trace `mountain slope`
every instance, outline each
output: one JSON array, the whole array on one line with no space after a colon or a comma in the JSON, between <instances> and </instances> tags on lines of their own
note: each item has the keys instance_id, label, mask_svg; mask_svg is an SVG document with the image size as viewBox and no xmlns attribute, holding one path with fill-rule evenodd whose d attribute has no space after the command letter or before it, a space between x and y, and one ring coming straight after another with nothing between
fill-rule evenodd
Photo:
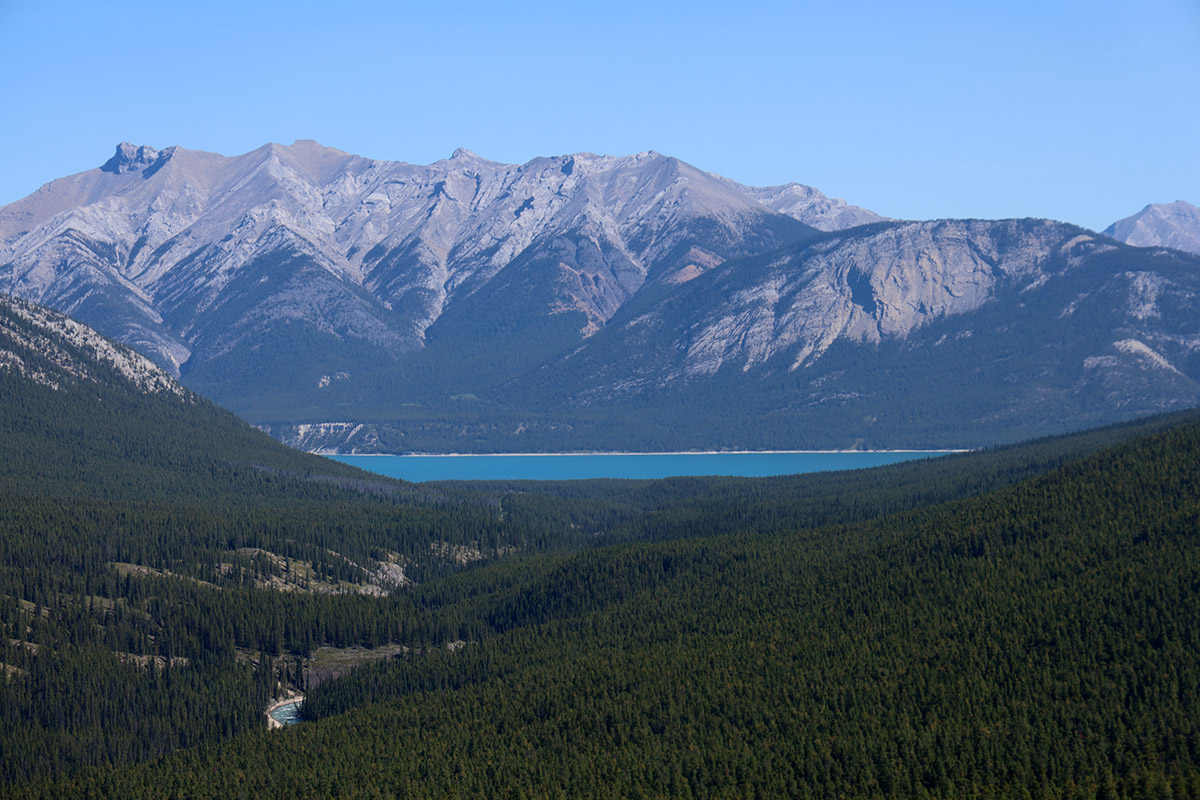
<instances>
[{"instance_id":1,"label":"mountain slope","mask_svg":"<svg viewBox=\"0 0 1200 800\"><path fill-rule=\"evenodd\" d=\"M7 491L79 499L85 497L126 497L137 484L152 497L182 500L216 496L256 498L255 490L242 494L254 470L323 475L331 479L363 477L361 473L325 459L315 459L282 446L180 385L145 357L54 311L5 295L0 295L0 400L3 410L0 470Z\"/></svg>"},{"instance_id":2,"label":"mountain slope","mask_svg":"<svg viewBox=\"0 0 1200 800\"><path fill-rule=\"evenodd\" d=\"M188 392L146 358L126 347L116 344L76 321L42 307L5 295L0 296L0 369L57 391L65 384L95 384L112 386L127 383L130 389L147 394L165 394L186 400Z\"/></svg>"},{"instance_id":3,"label":"mountain slope","mask_svg":"<svg viewBox=\"0 0 1200 800\"><path fill-rule=\"evenodd\" d=\"M15 781L66 773L90 765L130 762L263 726L263 709L281 686L295 685L316 648L373 645L430 635L424 618L401 594L401 588L541 541L564 526L556 516L517 526L500 518L496 497L450 489L422 489L289 449L181 386L146 358L55 312L0 294L0 676L0 795Z\"/></svg>"},{"instance_id":4,"label":"mountain slope","mask_svg":"<svg viewBox=\"0 0 1200 800\"><path fill-rule=\"evenodd\" d=\"M681 383L736 370L805 376L804 384L817 379L836 397L829 374L847 368L832 350L837 345L870 362L874 351L887 346L916 354L925 351L948 366L967 357L1005 369L1028 369L1042 375L1050 366L1071 369L1070 390L1079 395L1123 369L1137 373L1125 387L1112 387L1120 405L1184 405L1198 399L1194 377L1200 375L1192 346L1200 337L1193 313L1200 298L1200 262L1160 251L1147 258L1129 248L1119 249L1079 229L1046 221L951 221L893 224L844 233L752 260L727 264L649 312L606 331L611 354L636 353L629 340L657 327L661 351L672 359L654 366L653 373ZM629 391L630 365L618 362L616 366L590 364L582 371L593 376L611 376L610 383L583 387L590 397L606 391ZM1006 349L1024 362L1009 368L981 355L992 349ZM893 359L876 361L876 377L913 359L897 353ZM570 358L584 358L601 347L599 339ZM1069 362L1076 348L1093 349L1077 362ZM1039 388L1024 382L1020 390L1032 394ZM996 326L975 337L976 326ZM1006 378L991 385L1017 383Z\"/></svg>"},{"instance_id":5,"label":"mountain slope","mask_svg":"<svg viewBox=\"0 0 1200 800\"><path fill-rule=\"evenodd\" d=\"M1076 227L1045 220L890 222L826 197L800 184L752 189L653 152L620 157L574 154L506 166L464 151L428 166L370 160L301 140L288 147L269 145L238 157L123 145L104 167L59 180L0 211L0 287L62 309L145 352L183 381L291 444L310 450L468 451L962 447L1013 441L1200 403L1199 260L1180 252L1115 244Z\"/></svg>"},{"instance_id":6,"label":"mountain slope","mask_svg":"<svg viewBox=\"0 0 1200 800\"><path fill-rule=\"evenodd\" d=\"M812 229L751 199L736 185L654 152L616 158L585 154L537 159L521 166L493 163L464 150L430 166L368 160L302 140L289 147L270 145L232 159L175 147L160 150L123 144L102 168L52 182L22 201L0 209L0 289L58 308L141 349L189 383L225 403L282 391L310 390L368 372L425 346L427 329L439 322L442 338L479 340L480 327L499 338L492 350L519 349L529 336L507 341L515 320L548 321L567 345L595 331L648 280L666 272L700 272L728 258L778 246L808 234Z\"/></svg>"},{"instance_id":7,"label":"mountain slope","mask_svg":"<svg viewBox=\"0 0 1200 800\"><path fill-rule=\"evenodd\" d=\"M591 697L561 680L564 653L602 695L625 698L621 676L633 676L647 690L613 720L659 690L652 676L679 675L676 642L663 649L652 619L689 625L687 658L697 657L697 678L760 648L796 622L772 598L815 564L832 582L814 589L829 605L795 602L806 611L851 608L836 592L839 584L861 599L864 574L886 579L895 569L828 571L844 544L871 548L896 541L889 512L914 513L932 501L968 498L1058 466L1079 472L1078 458L1139 432L1169 430L1181 421L1167 419L934 462L856 473L761 480L695 479L659 482L590 482L548 486L414 487L286 449L180 386L149 362L77 323L19 300L0 297L0 671L0 794L55 796L166 791L160 779L129 788L124 777L80 769L154 759L178 748L219 740L262 727L262 709L282 686L300 687L319 647L344 660L404 652L408 690L445 675L433 702L457 703L480 677L500 692L486 700L494 722L520 697L539 709L538 687L571 686L566 696ZM1114 508L1163 534L1193 496L1194 422L1171 453L1105 460L1116 485L1093 504L1086 484L1062 493L1065 504L1104 518ZM325 693L324 708L394 688L391 677L370 671ZM693 730L709 730L707 694L680 698L699 713ZM1120 632L1111 644L1131 650L1153 677L1160 666ZM204 775L203 784L179 793L227 792L226 775ZM254 739L240 776L255 781L263 741ZM305 750L293 778L314 764L339 781L342 773ZM757 706L741 694L719 702L751 715ZM362 752L349 744L324 751L355 764ZM1141 717L1115 714L1110 719L1142 736ZM1130 617L1139 631L1154 633L1163 618ZM731 612L744 639L727 639L722 615ZM206 751L183 753L192 781ZM1039 585L1036 569L1057 570L1056 561L1041 559L1025 575ZM1155 705L1163 725L1175 725L1173 705ZM596 635L611 673L595 672ZM1168 578L1190 584L1177 556ZM1074 544L1095 556L1097 541L1082 536ZM368 728L386 732L394 722L373 718ZM439 727L436 742L454 741L454 730ZM1175 749L1128 751L1174 758ZM1014 491L1024 501L1040 489L1026 485ZM512 740L487 734L474 747ZM464 564L503 565L461 574ZM900 605L905 632L915 608ZM1035 516L1042 529L1060 507ZM615 744L608 749L621 764L628 752ZM968 517L956 508L947 515L959 526ZM67 782L25 784L45 775ZM1093 582L1079 596L1101 597ZM451 654L447 643L472 642ZM649 603L665 614L645 616ZM1175 642L1171 620L1162 631Z\"/></svg>"},{"instance_id":8,"label":"mountain slope","mask_svg":"<svg viewBox=\"0 0 1200 800\"><path fill-rule=\"evenodd\" d=\"M1151 204L1136 214L1113 223L1103 233L1107 236L1137 247L1168 247L1200 255L1200 208L1180 200L1170 204Z\"/></svg>"},{"instance_id":9,"label":"mountain slope","mask_svg":"<svg viewBox=\"0 0 1200 800\"><path fill-rule=\"evenodd\" d=\"M325 554L352 592L376 579L389 553L403 556L410 577L443 572L447 565L430 551L430 543L480 546L485 537L503 536L494 498L449 490L423 489L286 447L182 386L147 359L59 313L0 294L0 493L5 499L1 529L5 553L24 552L30 566L44 558L57 535L66 547L83 547L90 570L109 560L156 568L166 563L203 581L220 584L228 577L219 565L223 552L243 547L262 547L281 557L309 560L329 547L338 555ZM37 537L21 536L30 507L45 508ZM63 515L76 521L52 536L45 530ZM107 530L114 514L126 521Z\"/></svg>"},{"instance_id":10,"label":"mountain slope","mask_svg":"<svg viewBox=\"0 0 1200 800\"><path fill-rule=\"evenodd\" d=\"M702 446L733 449L963 447L1018 439L1196 405L1200 400L1200 259L1176 251L1127 247L1072 226L1045 220L963 221L879 223L811 239L766 255L729 261L653 300L627 304L599 333L537 369L515 374L474 405L458 402L443 410L412 408L390 424L368 395L339 394L341 401L359 410L375 445L341 437L335 430L276 425L274 434L307 447L368 446L399 449L684 449ZM379 396L399 394L381 382Z\"/></svg>"},{"instance_id":11,"label":"mountain slope","mask_svg":"<svg viewBox=\"0 0 1200 800\"><path fill-rule=\"evenodd\" d=\"M1200 790L1197 717L1190 711L1200 688L1196 582L1200 579L1199 425L1193 422L1127 443L986 496L841 527L772 533L755 530L662 543L606 548L566 558L495 566L439 590L488 622L491 635L450 654L384 661L311 691L305 707L318 720L281 735L250 735L143 766L40 789L121 797L283 795L300 786L339 796L629 796L1054 797L1190 797Z\"/></svg>"}]
</instances>

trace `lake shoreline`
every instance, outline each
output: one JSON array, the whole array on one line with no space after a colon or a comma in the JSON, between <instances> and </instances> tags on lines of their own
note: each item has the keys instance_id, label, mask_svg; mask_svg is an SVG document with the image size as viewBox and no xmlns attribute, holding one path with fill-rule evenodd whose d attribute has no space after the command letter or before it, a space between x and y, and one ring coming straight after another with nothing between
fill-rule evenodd
<instances>
[{"instance_id":1,"label":"lake shoreline","mask_svg":"<svg viewBox=\"0 0 1200 800\"><path fill-rule=\"evenodd\" d=\"M952 455L954 451L736 451L656 453L413 454L399 455L377 454L332 455L328 458L389 477L415 482L454 480L484 481L497 480L551 480L627 479L650 480L678 477L720 476L748 478L883 466L899 462Z\"/></svg>"},{"instance_id":2,"label":"lake shoreline","mask_svg":"<svg viewBox=\"0 0 1200 800\"><path fill-rule=\"evenodd\" d=\"M418 457L422 458L509 457L562 457L585 456L593 457L614 456L694 456L717 455L794 455L857 454L951 454L972 452L970 449L900 449L878 450L852 449L848 450L721 450L699 451L569 451L565 452L443 453L416 452L394 453L346 453L330 450L312 450L310 454L328 457L376 457L395 458Z\"/></svg>"}]
</instances>

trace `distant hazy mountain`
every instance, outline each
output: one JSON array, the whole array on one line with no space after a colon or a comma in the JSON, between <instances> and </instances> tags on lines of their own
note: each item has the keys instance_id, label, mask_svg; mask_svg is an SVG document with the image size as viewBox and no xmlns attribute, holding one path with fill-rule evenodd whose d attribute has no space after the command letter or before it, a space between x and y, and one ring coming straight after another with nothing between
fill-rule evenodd
<instances>
[{"instance_id":1,"label":"distant hazy mountain","mask_svg":"<svg viewBox=\"0 0 1200 800\"><path fill-rule=\"evenodd\" d=\"M1143 247L1155 246L1172 248L1188 252L1200 254L1200 208L1180 200L1170 204L1152 204L1145 207L1141 212L1116 222L1104 231L1105 235L1134 246Z\"/></svg>"},{"instance_id":2,"label":"distant hazy mountain","mask_svg":"<svg viewBox=\"0 0 1200 800\"><path fill-rule=\"evenodd\" d=\"M149 355L197 389L288 441L309 448L504 450L967 445L1020 438L1197 403L1198 265L1175 252L1128 248L1069 225L1036 220L893 223L799 185L751 189L654 152L621 157L575 154L506 166L462 150L430 166L374 161L303 141L288 147L269 145L239 157L123 144L103 167L49 183L29 197L0 209L0 289L58 308Z\"/></svg>"},{"instance_id":3,"label":"distant hazy mountain","mask_svg":"<svg viewBox=\"0 0 1200 800\"><path fill-rule=\"evenodd\" d=\"M790 183L782 186L766 187L742 187L747 194L770 208L793 217L822 231L837 231L860 225L883 221L887 219L869 210L850 205L844 199L827 197L815 188L795 183Z\"/></svg>"}]
</instances>

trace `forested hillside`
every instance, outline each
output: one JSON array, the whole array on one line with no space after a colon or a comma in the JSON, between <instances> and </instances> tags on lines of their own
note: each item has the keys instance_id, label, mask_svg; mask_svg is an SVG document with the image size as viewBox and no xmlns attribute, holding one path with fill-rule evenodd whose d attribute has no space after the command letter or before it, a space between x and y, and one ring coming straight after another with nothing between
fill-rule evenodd
<instances>
[{"instance_id":1,"label":"forested hillside","mask_svg":"<svg viewBox=\"0 0 1200 800\"><path fill-rule=\"evenodd\" d=\"M94 332L37 307L0 298L0 792L12 796L427 795L725 796L746 791L775 796L1049 796L1196 796L1196 731L1200 423L1193 412L1011 447L866 471L777 478L421 485L392 481L282 447ZM314 721L280 734L261 731L270 699L301 687ZM316 685L312 664L348 654L406 654Z\"/></svg>"},{"instance_id":2,"label":"forested hillside","mask_svg":"<svg viewBox=\"0 0 1200 800\"><path fill-rule=\"evenodd\" d=\"M607 547L573 555L498 563L428 589L459 616L479 620L479 638L458 650L387 661L316 688L305 705L315 721L281 733L251 734L131 770L87 772L64 784L29 787L28 795L160 796L651 797L890 797L1185 798L1200 794L1200 727L1194 708L1200 689L1200 425L1191 422L1098 453L983 496L908 511L855 524L766 534L757 531Z\"/></svg>"},{"instance_id":3,"label":"forested hillside","mask_svg":"<svg viewBox=\"0 0 1200 800\"><path fill-rule=\"evenodd\" d=\"M318 648L445 639L440 627L431 632L398 588L460 569L456 553L484 561L500 552L532 546L545 524L504 522L496 498L450 490L425 490L291 450L181 387L143 358L48 310L0 296L0 661L6 680L0 683L0 783L74 770L82 765L144 759L186 745L263 726L262 710L278 690L299 680L300 660Z\"/></svg>"}]
</instances>

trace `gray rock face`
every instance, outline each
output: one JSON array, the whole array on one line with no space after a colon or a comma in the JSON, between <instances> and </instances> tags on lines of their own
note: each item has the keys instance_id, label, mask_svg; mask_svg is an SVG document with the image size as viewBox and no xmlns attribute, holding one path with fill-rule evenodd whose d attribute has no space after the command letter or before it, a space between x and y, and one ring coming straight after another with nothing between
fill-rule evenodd
<instances>
[{"instance_id":1,"label":"gray rock face","mask_svg":"<svg viewBox=\"0 0 1200 800\"><path fill-rule=\"evenodd\" d=\"M109 172L116 174L141 171L157 165L160 159L164 161L170 158L174 148L169 148L161 152L147 146L136 146L127 142L123 142L117 146L116 152L112 158L100 167L101 171Z\"/></svg>"},{"instance_id":2,"label":"gray rock face","mask_svg":"<svg viewBox=\"0 0 1200 800\"><path fill-rule=\"evenodd\" d=\"M893 446L959 446L1008 440L1200 404L1200 259L1167 250L1130 248L1073 226L1045 220L949 221L887 223L849 230L757 257L728 262L650 307L613 320L606 329L538 375L541 382L554 375L562 391L546 407L623 407L666 418L684 408L695 419L752 419L769 431L755 446L848 446L866 441ZM534 387L520 384L513 392L533 396Z\"/></svg>"},{"instance_id":3,"label":"gray rock face","mask_svg":"<svg viewBox=\"0 0 1200 800\"><path fill-rule=\"evenodd\" d=\"M745 287L745 274L736 277L739 286L724 286L730 301L702 320L687 345L687 373L713 373L732 362L747 370L785 352L793 353L791 370L817 359L837 340L875 344L889 338L902 338L937 319L972 312L994 298L997 281L1026 281L1031 288L1046 277L1039 267L1057 250L1094 240L1083 235L1062 244L1063 229L1048 222L1029 227L1016 222L946 221L901 223L868 236L830 238L804 250L801 259L788 252L769 262L757 280Z\"/></svg>"},{"instance_id":4,"label":"gray rock face","mask_svg":"<svg viewBox=\"0 0 1200 800\"><path fill-rule=\"evenodd\" d=\"M461 149L430 166L374 161L304 141L236 156L122 145L103 167L53 182L0 211L0 289L62 310L145 353L197 389L288 441L318 450L467 450L963 446L1010 440L1200 403L1200 259L1174 250L1131 247L1069 225L1042 220L892 222L801 185L751 189L653 152L617 157L577 154L502 165Z\"/></svg>"},{"instance_id":5,"label":"gray rock face","mask_svg":"<svg viewBox=\"0 0 1200 800\"><path fill-rule=\"evenodd\" d=\"M1200 255L1200 208L1180 200L1169 204L1152 204L1145 207L1141 212L1116 222L1104 231L1105 235L1131 245L1141 247L1168 247Z\"/></svg>"},{"instance_id":6,"label":"gray rock face","mask_svg":"<svg viewBox=\"0 0 1200 800\"><path fill-rule=\"evenodd\" d=\"M496 163L459 148L451 158L426 166L368 160L305 140L287 147L272 144L235 158L172 147L161 151L123 143L101 168L48 183L28 198L0 209L0 289L64 310L145 351L173 372L192 376L220 397L220 386L268 367L253 352L280 335L312 339L300 364L287 364L287 352L272 355L280 370L304 372L311 359L314 375L275 375L279 386L316 384L315 374L374 368L425 345L426 332L456 302L497 291L513 314L556 317L569 313L581 337L595 332L658 270L697 275L728 258L791 241L810 230L762 205L729 182L654 152L616 158L586 154L537 159L520 166ZM516 291L535 269L535 291Z\"/></svg>"},{"instance_id":7,"label":"gray rock face","mask_svg":"<svg viewBox=\"0 0 1200 800\"><path fill-rule=\"evenodd\" d=\"M832 234L756 257L728 261L648 302L634 302L581 344L495 389L509 415L480 416L477 404L451 403L442 418L271 427L272 433L290 443L327 450L472 449L593 449L602 441L611 449L707 447L752 448L963 447L1015 440L1200 404L1200 258L1165 249L1128 247L1072 225L1029 219L884 223Z\"/></svg>"}]
</instances>

